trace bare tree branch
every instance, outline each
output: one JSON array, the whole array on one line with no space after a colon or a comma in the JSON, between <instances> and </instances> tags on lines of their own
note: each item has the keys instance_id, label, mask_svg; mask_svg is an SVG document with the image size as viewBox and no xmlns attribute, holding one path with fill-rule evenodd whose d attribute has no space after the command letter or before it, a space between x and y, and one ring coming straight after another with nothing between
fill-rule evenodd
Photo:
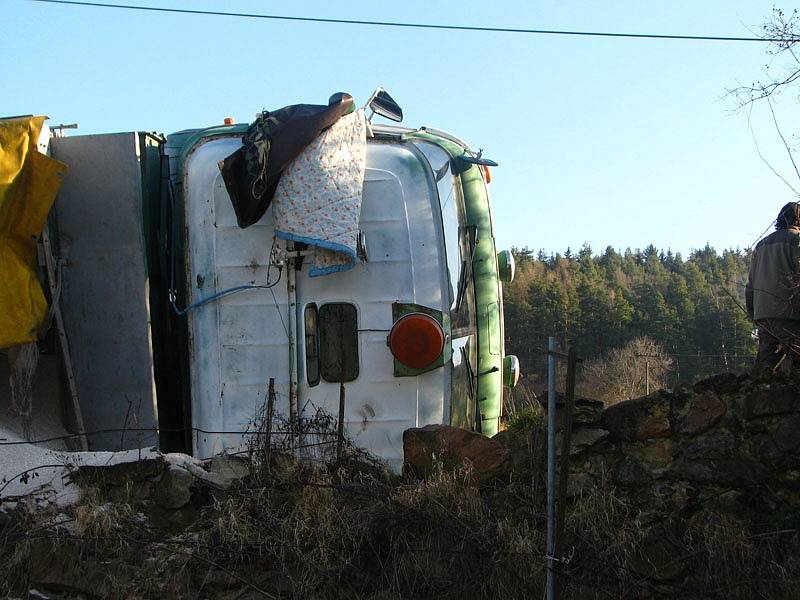
<instances>
[{"instance_id":1,"label":"bare tree branch","mask_svg":"<svg viewBox=\"0 0 800 600\"><path fill-rule=\"evenodd\" d=\"M777 132L787 152L790 161L799 180L800 180L800 171L793 157L791 149L785 139L779 126L774 110L771 99L768 98L767 101L774 124Z\"/></svg>"},{"instance_id":2,"label":"bare tree branch","mask_svg":"<svg viewBox=\"0 0 800 600\"><path fill-rule=\"evenodd\" d=\"M727 91L729 95L737 96L740 109L756 102L770 97L783 88L794 83L800 79L800 69L797 69L782 80L774 80L768 83L756 82L750 86L741 86Z\"/></svg>"},{"instance_id":3,"label":"bare tree branch","mask_svg":"<svg viewBox=\"0 0 800 600\"><path fill-rule=\"evenodd\" d=\"M772 19L762 27L762 38L774 40L774 49L771 53L777 56L786 53L791 57L796 65L800 65L800 60L795 52L795 47L800 41L800 13L796 9L787 15L779 9L773 8ZM746 107L760 100L767 99L800 80L800 68L793 66L788 69L788 73L782 77L774 77L768 73L765 81L760 80L748 85L744 85L728 90L727 94L737 97L738 108Z\"/></svg>"},{"instance_id":4,"label":"bare tree branch","mask_svg":"<svg viewBox=\"0 0 800 600\"><path fill-rule=\"evenodd\" d=\"M773 173L777 177L788 187L791 189L794 194L800 196L800 194L767 160L763 155L761 151L753 129L751 120L752 106L751 104L747 117L748 126L758 155L762 161Z\"/></svg>"}]
</instances>

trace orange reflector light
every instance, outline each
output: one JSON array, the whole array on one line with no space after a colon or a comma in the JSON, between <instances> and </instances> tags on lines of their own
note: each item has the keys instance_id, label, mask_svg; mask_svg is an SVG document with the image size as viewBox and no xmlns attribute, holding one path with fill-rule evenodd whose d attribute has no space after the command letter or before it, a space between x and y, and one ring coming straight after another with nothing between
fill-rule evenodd
<instances>
[{"instance_id":1,"label":"orange reflector light","mask_svg":"<svg viewBox=\"0 0 800 600\"><path fill-rule=\"evenodd\" d=\"M234 125L235 123L235 119L232 117L225 117L224 120L224 125L228 126L229 125Z\"/></svg>"},{"instance_id":2,"label":"orange reflector light","mask_svg":"<svg viewBox=\"0 0 800 600\"><path fill-rule=\"evenodd\" d=\"M488 165L483 165L485 183L490 184L492 180L492 177L490 169Z\"/></svg>"},{"instance_id":3,"label":"orange reflector light","mask_svg":"<svg viewBox=\"0 0 800 600\"><path fill-rule=\"evenodd\" d=\"M433 317L420 313L412 313L401 318L393 326L388 337L388 344L393 355L398 361L407 367L417 369L425 368L435 361L441 354L444 347L445 337L441 326Z\"/></svg>"}]
</instances>

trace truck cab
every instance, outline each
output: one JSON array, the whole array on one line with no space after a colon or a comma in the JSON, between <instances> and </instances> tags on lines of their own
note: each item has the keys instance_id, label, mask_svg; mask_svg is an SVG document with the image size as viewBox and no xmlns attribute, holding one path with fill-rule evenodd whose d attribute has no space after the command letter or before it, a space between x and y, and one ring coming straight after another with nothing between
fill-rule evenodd
<instances>
[{"instance_id":1,"label":"truck cab","mask_svg":"<svg viewBox=\"0 0 800 600\"><path fill-rule=\"evenodd\" d=\"M187 362L193 453L201 457L240 449L246 438L238 433L250 427L267 401L268 380L273 378L277 412L291 419L310 419L321 411L337 417L343 394L345 431L351 440L396 468L402 464L402 434L405 429L433 423L445 423L491 435L499 430L505 362L507 384L516 377L513 357L504 357L501 278L510 276L509 254L496 253L484 166L470 161L475 156L455 137L433 130L374 125L368 144L359 227L359 263L352 269L314 278L302 245L276 238L271 208L255 225L240 229L217 164L240 146L244 127L236 125L186 132L168 138L166 153L170 159L170 186L175 196L175 218L184 224L183 233L174 243L182 272L180 291L189 307L239 286L255 286L187 311Z\"/></svg>"}]
</instances>

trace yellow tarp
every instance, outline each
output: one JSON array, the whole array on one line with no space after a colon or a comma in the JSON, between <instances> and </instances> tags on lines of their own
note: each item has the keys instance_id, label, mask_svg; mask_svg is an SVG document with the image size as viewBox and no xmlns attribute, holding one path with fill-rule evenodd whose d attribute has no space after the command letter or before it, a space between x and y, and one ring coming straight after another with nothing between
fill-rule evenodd
<instances>
[{"instance_id":1,"label":"yellow tarp","mask_svg":"<svg viewBox=\"0 0 800 600\"><path fill-rule=\"evenodd\" d=\"M47 313L47 304L37 274L37 250L36 245L67 168L64 164L36 151L37 142L46 116L0 120L0 348L36 341L38 330Z\"/></svg>"}]
</instances>

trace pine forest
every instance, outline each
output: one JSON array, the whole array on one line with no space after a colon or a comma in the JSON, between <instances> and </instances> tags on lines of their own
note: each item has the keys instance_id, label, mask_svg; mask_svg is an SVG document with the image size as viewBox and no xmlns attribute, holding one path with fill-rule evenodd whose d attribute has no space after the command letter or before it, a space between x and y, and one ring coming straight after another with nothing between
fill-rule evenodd
<instances>
[{"instance_id":1,"label":"pine forest","mask_svg":"<svg viewBox=\"0 0 800 600\"><path fill-rule=\"evenodd\" d=\"M516 276L504 289L506 351L517 355L522 364L523 388L539 393L546 383L546 349L548 336L555 336L561 349L574 348L583 361L578 378L578 393L608 401L644 394L647 388L670 387L721 372L746 370L752 362L756 347L752 324L744 311L744 292L749 264L749 251L725 250L720 254L710 246L691 252L685 259L680 253L664 252L651 245L644 249L618 251L610 246L597 255L586 245L577 252L550 254L515 248Z\"/></svg>"}]
</instances>

